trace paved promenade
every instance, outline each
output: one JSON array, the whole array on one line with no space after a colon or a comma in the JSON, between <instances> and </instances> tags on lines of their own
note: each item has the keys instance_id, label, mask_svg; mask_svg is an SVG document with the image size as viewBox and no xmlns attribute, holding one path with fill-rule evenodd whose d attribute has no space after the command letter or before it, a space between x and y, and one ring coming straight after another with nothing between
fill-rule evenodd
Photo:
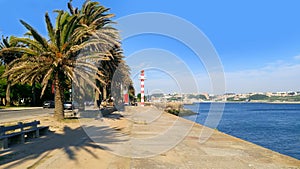
<instances>
[{"instance_id":1,"label":"paved promenade","mask_svg":"<svg viewBox=\"0 0 300 169\"><path fill-rule=\"evenodd\" d=\"M97 112L90 111L82 114L82 118L77 122L58 123L51 118L43 117L41 124L49 124L50 128L53 132L46 136L35 140L24 145L15 146L8 150L0 153L0 168L112 168L192 168L229 168L227 169L244 168L272 169L281 168L300 168L300 161L296 159L280 154L256 145L205 127L163 112L151 107L136 107L124 112L117 112L105 118L101 118ZM199 143L199 136L203 139ZM211 135L210 137L202 137Z\"/></svg>"}]
</instances>

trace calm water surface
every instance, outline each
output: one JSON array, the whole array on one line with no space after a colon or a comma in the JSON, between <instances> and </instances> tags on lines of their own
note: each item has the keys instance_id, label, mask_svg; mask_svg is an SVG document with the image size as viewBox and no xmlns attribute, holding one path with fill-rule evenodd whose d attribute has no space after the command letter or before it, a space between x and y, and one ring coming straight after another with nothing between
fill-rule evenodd
<instances>
[{"instance_id":1,"label":"calm water surface","mask_svg":"<svg viewBox=\"0 0 300 169\"><path fill-rule=\"evenodd\" d=\"M248 141L262 146L267 148L295 158L300 159L300 104L278 104L256 103L226 103L222 117L217 129L223 132ZM197 123L204 124L210 108L211 103L200 103L202 104L185 105L186 108L198 113L196 120ZM196 115L183 117L187 119L194 119Z\"/></svg>"}]
</instances>

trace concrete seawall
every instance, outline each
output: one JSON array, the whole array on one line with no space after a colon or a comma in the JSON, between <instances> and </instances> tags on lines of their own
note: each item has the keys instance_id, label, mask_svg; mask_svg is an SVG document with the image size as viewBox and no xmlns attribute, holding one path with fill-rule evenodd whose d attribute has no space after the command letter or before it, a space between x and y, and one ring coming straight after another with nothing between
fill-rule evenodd
<instances>
[{"instance_id":1,"label":"concrete seawall","mask_svg":"<svg viewBox=\"0 0 300 169\"><path fill-rule=\"evenodd\" d=\"M182 140L172 148L164 153L150 158L146 161L151 161L155 168L160 166L164 166L167 168L265 168L300 168L300 161L291 157L286 156L262 147L240 139L203 126L201 125L167 113L162 113L160 117L156 121L151 124L146 124L151 128L148 132L158 131L162 132L162 128L169 128L176 127L175 121L180 121L179 125L183 128L191 127ZM201 133L210 132L211 130L212 134L204 143L199 143L199 137ZM136 160L141 165L136 165L137 168L143 166L144 159ZM188 130L185 130L180 129L169 135L175 135L181 132L184 132ZM131 110L131 113L137 111L138 113L145 111L140 108L135 108L141 110ZM142 128L137 125L135 129L138 130ZM161 140L161 143L169 142L165 140ZM153 113L155 110L147 111ZM147 110L151 108L143 108ZM183 136L186 133L182 133Z\"/></svg>"}]
</instances>

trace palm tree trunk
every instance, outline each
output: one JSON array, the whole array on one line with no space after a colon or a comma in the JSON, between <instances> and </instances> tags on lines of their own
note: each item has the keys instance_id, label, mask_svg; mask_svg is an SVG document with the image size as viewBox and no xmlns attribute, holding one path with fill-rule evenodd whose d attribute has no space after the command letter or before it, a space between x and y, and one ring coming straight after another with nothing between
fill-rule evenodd
<instances>
[{"instance_id":1,"label":"palm tree trunk","mask_svg":"<svg viewBox=\"0 0 300 169\"><path fill-rule=\"evenodd\" d=\"M100 100L100 98L98 90L95 90L95 97L94 104L94 108L98 107L101 105L98 106L99 103L98 103Z\"/></svg>"},{"instance_id":2,"label":"palm tree trunk","mask_svg":"<svg viewBox=\"0 0 300 169\"><path fill-rule=\"evenodd\" d=\"M106 100L107 98L107 91L106 87L108 86L104 85L103 86L103 100Z\"/></svg>"},{"instance_id":3,"label":"palm tree trunk","mask_svg":"<svg viewBox=\"0 0 300 169\"><path fill-rule=\"evenodd\" d=\"M11 83L8 79L7 81L6 96L6 104L4 105L9 106L11 106L11 100L10 96L11 92Z\"/></svg>"},{"instance_id":4,"label":"palm tree trunk","mask_svg":"<svg viewBox=\"0 0 300 169\"><path fill-rule=\"evenodd\" d=\"M59 78L58 77L58 73L56 73L55 78L55 103L54 118L56 118L58 120L63 120L64 118L63 100L62 96L62 92Z\"/></svg>"},{"instance_id":5,"label":"palm tree trunk","mask_svg":"<svg viewBox=\"0 0 300 169\"><path fill-rule=\"evenodd\" d=\"M31 106L36 106L36 99L35 86L35 82L33 82L31 90L32 94L32 99Z\"/></svg>"}]
</instances>

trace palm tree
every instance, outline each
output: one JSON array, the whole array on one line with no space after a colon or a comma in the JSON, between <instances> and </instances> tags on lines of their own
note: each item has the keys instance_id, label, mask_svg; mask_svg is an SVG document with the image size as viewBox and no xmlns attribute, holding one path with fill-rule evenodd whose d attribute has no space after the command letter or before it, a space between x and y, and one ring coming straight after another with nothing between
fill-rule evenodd
<instances>
[{"instance_id":1,"label":"palm tree","mask_svg":"<svg viewBox=\"0 0 300 169\"><path fill-rule=\"evenodd\" d=\"M110 22L100 22L102 15L98 15L94 17L95 25L91 26L86 25L83 21L87 14L84 13L85 9L89 9L90 3L95 4L95 2L88 1L83 5L83 9L76 13L70 13L61 10L57 11L58 15L56 19L56 25L54 28L53 26L47 13L46 12L45 18L48 34L48 39L41 36L35 29L25 22L21 20L21 22L29 32L32 38L23 37L19 38L16 37L11 40L15 43L22 44L22 47L14 47L3 50L1 52L11 52L22 53L22 57L11 62L7 67L5 74L14 84L18 82L25 83L27 82L31 84L37 80L41 82L43 94L50 80L54 81L55 91L55 109L54 116L59 120L64 119L63 106L63 88L62 84L66 81L71 81L81 89L80 81L84 80L87 83L97 89L97 87L92 79L96 79L102 82L102 73L98 69L95 63L106 58L106 52L112 47L119 44L118 32L107 24ZM94 9L103 8L94 4ZM101 26L96 26L96 23L101 23Z\"/></svg>"},{"instance_id":2,"label":"palm tree","mask_svg":"<svg viewBox=\"0 0 300 169\"><path fill-rule=\"evenodd\" d=\"M119 82L126 86L132 82L129 76L129 69L124 60L124 57L121 49L120 44L115 44L113 48L112 48L106 53L105 57L100 62L98 66L98 70L100 71L103 76L101 81L96 82L100 88L100 92L96 90L95 96L95 103L100 99L107 99L107 95L111 95L110 87L111 89L111 81L115 72L118 67L122 69L119 73L122 73L122 77L125 77ZM69 12L73 15L81 15L83 16L80 21L81 25L82 24L86 26L81 28L86 29L98 30L103 28L106 24L110 24L111 22L110 18L114 16L113 14L106 14L109 9L99 5L99 3L97 2L86 1L83 5L81 11L73 7L71 3L68 3ZM109 47L104 46L105 49ZM99 98L100 96L101 94L102 98ZM114 41L110 43L115 43ZM109 32L106 33L109 34Z\"/></svg>"},{"instance_id":3,"label":"palm tree","mask_svg":"<svg viewBox=\"0 0 300 169\"><path fill-rule=\"evenodd\" d=\"M14 60L21 57L20 53L12 52L6 51L8 52L2 52L0 53L1 63L2 64L6 65L11 63ZM2 41L0 43L0 50L5 49L7 49L12 47L16 47L18 45L15 43L11 43L13 42L9 40L12 38L6 37L7 38L2 37ZM5 106L9 106L11 105L11 100L10 96L11 92L11 81L7 78L6 96L5 100L6 100Z\"/></svg>"},{"instance_id":4,"label":"palm tree","mask_svg":"<svg viewBox=\"0 0 300 169\"><path fill-rule=\"evenodd\" d=\"M130 71L124 60L123 50L119 47L121 46L116 46L110 50L108 55L106 56L109 60L101 60L98 67L99 71L103 74L103 78L104 82L103 83L99 82L100 89L102 93L103 100L106 100L108 96L114 96L116 100L117 99L120 99L121 93L121 86L122 86L126 87L133 83L132 82L129 76L130 75L129 71Z\"/></svg>"}]
</instances>

